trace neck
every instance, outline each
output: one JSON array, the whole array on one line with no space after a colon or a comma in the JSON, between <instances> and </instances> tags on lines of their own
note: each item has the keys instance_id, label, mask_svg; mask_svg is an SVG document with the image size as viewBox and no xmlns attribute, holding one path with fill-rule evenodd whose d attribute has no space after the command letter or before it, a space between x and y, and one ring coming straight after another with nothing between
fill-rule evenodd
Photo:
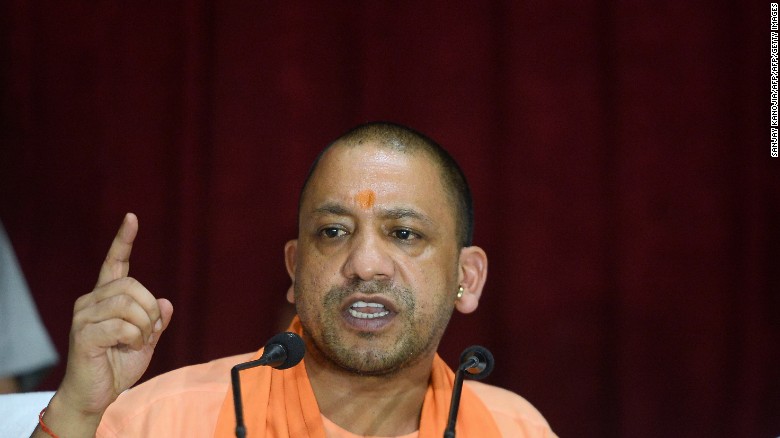
<instances>
[{"instance_id":1,"label":"neck","mask_svg":"<svg viewBox=\"0 0 780 438\"><path fill-rule=\"evenodd\" d=\"M430 377L433 355L425 358L409 367L389 375L381 376L367 376L355 374L339 368L315 352L308 355L304 363L321 413L331 421L350 432L360 435L379 436L397 436L411 433L419 429L420 416Z\"/></svg>"}]
</instances>

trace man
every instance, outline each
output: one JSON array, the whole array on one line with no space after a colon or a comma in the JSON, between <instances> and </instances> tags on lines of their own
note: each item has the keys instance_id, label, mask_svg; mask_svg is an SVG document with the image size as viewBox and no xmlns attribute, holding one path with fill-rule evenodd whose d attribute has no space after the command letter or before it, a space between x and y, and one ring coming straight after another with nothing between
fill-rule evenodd
<instances>
[{"instance_id":1,"label":"man","mask_svg":"<svg viewBox=\"0 0 780 438\"><path fill-rule=\"evenodd\" d=\"M476 310L487 274L487 258L482 248L471 246L472 214L470 195L464 176L450 156L430 139L405 127L387 123L372 123L357 127L334 142L317 158L300 196L298 238L285 245L285 263L292 282L286 297L298 310L290 329L302 334L308 352L302 364L282 371L260 366L242 373L245 420L249 436L313 436L320 437L389 436L441 436L446 425L453 375L435 352L454 308L465 314ZM120 395L141 377L162 334L172 318L172 303L156 298L128 274L130 251L137 232L137 218L128 214L111 246L94 291L76 300L67 373L41 421L58 436L160 436L232 436L235 425L228 373L231 367L261 354L237 356L170 372ZM463 393L457 429L459 436L493 436L532 437L555 436L541 415L518 395L492 386L469 382ZM34 436L46 437L40 426Z\"/></svg>"}]
</instances>

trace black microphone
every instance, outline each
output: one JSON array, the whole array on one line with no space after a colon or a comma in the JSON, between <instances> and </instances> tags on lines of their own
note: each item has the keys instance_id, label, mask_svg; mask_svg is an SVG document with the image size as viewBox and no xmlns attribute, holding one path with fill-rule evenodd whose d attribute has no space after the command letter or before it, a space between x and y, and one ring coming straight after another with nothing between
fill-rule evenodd
<instances>
[{"instance_id":1,"label":"black microphone","mask_svg":"<svg viewBox=\"0 0 780 438\"><path fill-rule=\"evenodd\" d=\"M460 364L456 372L451 401L448 422L444 434L444 438L455 438L455 429L464 377L476 380L482 379L488 376L492 371L495 364L493 356L487 348L475 345L464 350L460 357Z\"/></svg>"},{"instance_id":2,"label":"black microphone","mask_svg":"<svg viewBox=\"0 0 780 438\"><path fill-rule=\"evenodd\" d=\"M259 359L235 365L231 370L231 375L236 421L236 437L243 438L246 436L246 430L243 418L243 409L241 395L239 371L246 369L264 365L279 369L286 369L295 366L303 359L305 352L305 345L302 339L297 334L289 332L284 332L274 336L266 343L263 353Z\"/></svg>"}]
</instances>

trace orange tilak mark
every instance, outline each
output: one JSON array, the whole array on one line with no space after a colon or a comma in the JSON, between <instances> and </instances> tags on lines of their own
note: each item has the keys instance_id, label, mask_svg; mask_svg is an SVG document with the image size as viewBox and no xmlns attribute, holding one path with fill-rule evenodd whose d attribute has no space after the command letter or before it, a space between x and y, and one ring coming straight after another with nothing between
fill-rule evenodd
<instances>
[{"instance_id":1,"label":"orange tilak mark","mask_svg":"<svg viewBox=\"0 0 780 438\"><path fill-rule=\"evenodd\" d=\"M355 195L355 200L360 207L364 209L371 208L374 204L376 197L375 193L371 190L363 190Z\"/></svg>"}]
</instances>

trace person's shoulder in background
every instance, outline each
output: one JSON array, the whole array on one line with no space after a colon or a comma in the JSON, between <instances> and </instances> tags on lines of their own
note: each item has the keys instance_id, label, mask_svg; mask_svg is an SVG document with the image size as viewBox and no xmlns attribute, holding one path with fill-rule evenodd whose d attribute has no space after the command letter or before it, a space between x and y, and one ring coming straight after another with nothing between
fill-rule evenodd
<instances>
[{"instance_id":1,"label":"person's shoulder in background","mask_svg":"<svg viewBox=\"0 0 780 438\"><path fill-rule=\"evenodd\" d=\"M41 320L9 238L0 221L0 378L13 379L14 387L8 387L9 391L32 391L44 376L58 361L58 355Z\"/></svg>"}]
</instances>

